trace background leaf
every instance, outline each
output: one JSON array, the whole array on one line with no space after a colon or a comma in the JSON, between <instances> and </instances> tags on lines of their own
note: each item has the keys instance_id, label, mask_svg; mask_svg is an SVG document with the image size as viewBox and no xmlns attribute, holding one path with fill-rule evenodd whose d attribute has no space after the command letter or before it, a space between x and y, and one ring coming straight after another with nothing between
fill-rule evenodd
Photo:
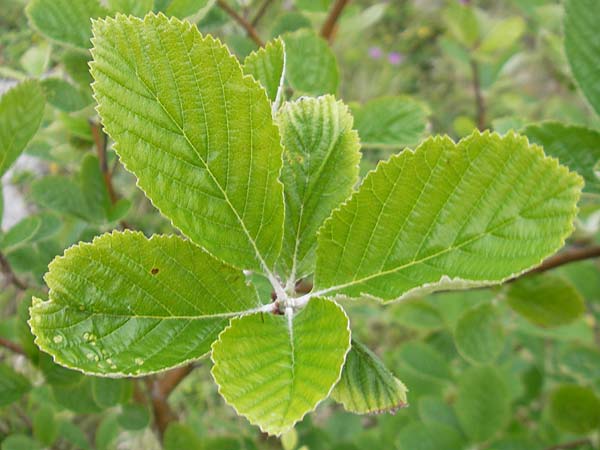
<instances>
[{"instance_id":1,"label":"background leaf","mask_svg":"<svg viewBox=\"0 0 600 450\"><path fill-rule=\"evenodd\" d=\"M600 424L600 400L593 390L588 387L576 385L560 385L552 391L549 401L550 415L552 420L555 425L564 430L577 434L582 434L597 429Z\"/></svg>"},{"instance_id":2,"label":"background leaf","mask_svg":"<svg viewBox=\"0 0 600 450\"><path fill-rule=\"evenodd\" d=\"M485 364L492 363L498 356L504 347L504 335L502 325L500 321L501 314L491 303L484 303L467 311L462 315L457 324L454 332L454 336L457 349L462 356L470 362L476 364Z\"/></svg>"}]
</instances>

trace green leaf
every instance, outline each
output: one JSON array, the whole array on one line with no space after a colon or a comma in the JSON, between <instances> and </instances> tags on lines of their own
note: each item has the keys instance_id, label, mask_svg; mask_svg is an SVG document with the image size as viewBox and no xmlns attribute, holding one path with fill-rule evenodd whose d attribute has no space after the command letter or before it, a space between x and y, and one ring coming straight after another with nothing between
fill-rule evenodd
<instances>
[{"instance_id":1,"label":"green leaf","mask_svg":"<svg viewBox=\"0 0 600 450\"><path fill-rule=\"evenodd\" d=\"M284 164L281 177L284 187L285 203L286 207L284 237L279 264L283 275L288 276L291 286L297 279L314 272L314 267L317 232L324 221L339 204L349 196L358 179L358 167L360 159L358 136L352 128L353 122L347 107L332 96L327 95L317 98L306 97L284 105L279 115L279 121L284 149Z\"/></svg>"},{"instance_id":2,"label":"green leaf","mask_svg":"<svg viewBox=\"0 0 600 450\"><path fill-rule=\"evenodd\" d=\"M474 46L480 37L480 33L478 20L472 5L463 5L458 2L452 2L448 8L444 12L444 19L449 32L458 42L469 48Z\"/></svg>"},{"instance_id":3,"label":"green leaf","mask_svg":"<svg viewBox=\"0 0 600 450\"><path fill-rule=\"evenodd\" d=\"M130 14L135 16L142 17L147 13L152 10L154 4L153 0L108 0L107 3L110 10L114 12L120 12L128 15Z\"/></svg>"},{"instance_id":4,"label":"green leaf","mask_svg":"<svg viewBox=\"0 0 600 450\"><path fill-rule=\"evenodd\" d=\"M12 434L5 438L2 442L1 450L41 450L42 448L40 444L32 438L26 435L22 434Z\"/></svg>"},{"instance_id":5,"label":"green leaf","mask_svg":"<svg viewBox=\"0 0 600 450\"><path fill-rule=\"evenodd\" d=\"M213 346L212 358L214 363L212 373L222 396L240 414L269 434L281 435L312 410L329 394L340 377L346 354L350 348L350 334L348 318L338 305L328 300L315 298L294 315L254 314L231 320L230 326L223 331Z\"/></svg>"},{"instance_id":6,"label":"green leaf","mask_svg":"<svg viewBox=\"0 0 600 450\"><path fill-rule=\"evenodd\" d=\"M31 195L33 200L39 205L60 213L72 215L83 220L90 220L90 212L88 205L80 187L73 181L65 177L57 175L51 175L33 181L31 185Z\"/></svg>"},{"instance_id":7,"label":"green leaf","mask_svg":"<svg viewBox=\"0 0 600 450\"><path fill-rule=\"evenodd\" d=\"M447 381L452 379L452 375L449 366L440 353L432 347L424 342L412 341L403 345L399 351L399 357L403 364L418 373L420 377L425 377L433 381Z\"/></svg>"},{"instance_id":8,"label":"green leaf","mask_svg":"<svg viewBox=\"0 0 600 450\"><path fill-rule=\"evenodd\" d=\"M372 100L353 111L355 116L356 126L363 146L377 148L399 148L417 143L423 134L427 123L428 112L422 104L408 97L397 96L395 97L384 97Z\"/></svg>"},{"instance_id":9,"label":"green leaf","mask_svg":"<svg viewBox=\"0 0 600 450\"><path fill-rule=\"evenodd\" d=\"M540 274L540 275L524 277L511 284L506 293L509 306L516 312L533 324L544 327L555 327L567 324L572 322L584 314L585 310L585 304L583 298L574 285L563 277L551 274Z\"/></svg>"},{"instance_id":10,"label":"green leaf","mask_svg":"<svg viewBox=\"0 0 600 450\"><path fill-rule=\"evenodd\" d=\"M46 405L39 408L33 416L33 433L36 439L47 447L50 447L54 442L58 436L58 427L55 416L54 410L50 406Z\"/></svg>"},{"instance_id":11,"label":"green leaf","mask_svg":"<svg viewBox=\"0 0 600 450\"><path fill-rule=\"evenodd\" d=\"M130 430L140 430L146 428L149 424L150 420L150 416L147 406L140 404L131 404L123 406L121 413L117 418L117 422L123 429Z\"/></svg>"},{"instance_id":12,"label":"green leaf","mask_svg":"<svg viewBox=\"0 0 600 450\"><path fill-rule=\"evenodd\" d=\"M442 424L451 427L460 433L462 430L455 412L452 406L447 403L442 398L431 396L421 397L418 403L419 416L424 423L436 424Z\"/></svg>"},{"instance_id":13,"label":"green leaf","mask_svg":"<svg viewBox=\"0 0 600 450\"><path fill-rule=\"evenodd\" d=\"M169 424L164 435L164 450L180 450L184 449L189 450L202 450L205 448L196 433L189 427L181 423L173 422Z\"/></svg>"},{"instance_id":14,"label":"green leaf","mask_svg":"<svg viewBox=\"0 0 600 450\"><path fill-rule=\"evenodd\" d=\"M91 446L85 433L76 425L71 422L68 419L59 423L59 437L74 445L75 448L85 450L91 450Z\"/></svg>"},{"instance_id":15,"label":"green leaf","mask_svg":"<svg viewBox=\"0 0 600 450\"><path fill-rule=\"evenodd\" d=\"M116 143L116 150L127 169L137 176L139 185L158 208L190 239L224 261L242 268L269 271L279 253L283 224L283 189L278 179L282 152L278 130L272 121L270 104L263 89L252 78L244 76L238 62L219 41L209 36L203 37L191 23L150 14L143 19L121 16L94 22L94 46L91 72L95 80L94 89L99 111L107 131Z\"/></svg>"},{"instance_id":16,"label":"green leaf","mask_svg":"<svg viewBox=\"0 0 600 450\"><path fill-rule=\"evenodd\" d=\"M193 22L197 22L203 18L208 13L215 2L215 0L162 0L159 10L164 12L167 16L174 16L182 19L187 17L194 16L190 21Z\"/></svg>"},{"instance_id":17,"label":"green leaf","mask_svg":"<svg viewBox=\"0 0 600 450\"><path fill-rule=\"evenodd\" d=\"M567 0L565 4L566 11L564 24L565 42L565 51L574 77L585 96L597 113L600 114L600 85L598 81L598 73L600 69L600 38L597 27L597 19L600 15L600 3L595 0Z\"/></svg>"},{"instance_id":18,"label":"green leaf","mask_svg":"<svg viewBox=\"0 0 600 450\"><path fill-rule=\"evenodd\" d=\"M109 195L100 166L100 164L97 157L88 153L84 158L81 167L79 178L81 189L88 211L87 216L95 222L101 222L107 218L108 213L112 207Z\"/></svg>"},{"instance_id":19,"label":"green leaf","mask_svg":"<svg viewBox=\"0 0 600 450\"><path fill-rule=\"evenodd\" d=\"M600 193L600 180L595 176L594 165L600 161L600 132L585 127L564 125L557 122L543 122L543 123L526 126L522 131L532 142L542 146L547 155L558 158L560 162L581 175L585 181L584 192Z\"/></svg>"},{"instance_id":20,"label":"green leaf","mask_svg":"<svg viewBox=\"0 0 600 450\"><path fill-rule=\"evenodd\" d=\"M113 450L114 447L111 445L118 437L120 430L116 415L106 415L99 424L95 434L95 448L98 450Z\"/></svg>"},{"instance_id":21,"label":"green leaf","mask_svg":"<svg viewBox=\"0 0 600 450\"><path fill-rule=\"evenodd\" d=\"M123 400L127 387L128 380L94 377L92 380L92 392L94 400L101 408L108 408L117 405Z\"/></svg>"},{"instance_id":22,"label":"green leaf","mask_svg":"<svg viewBox=\"0 0 600 450\"><path fill-rule=\"evenodd\" d=\"M335 94L337 90L339 81L339 71L336 59L327 42L316 34L313 30L301 29L294 32L283 35L286 51L286 78L292 88L302 93L314 95L328 94Z\"/></svg>"},{"instance_id":23,"label":"green leaf","mask_svg":"<svg viewBox=\"0 0 600 450\"><path fill-rule=\"evenodd\" d=\"M243 65L243 70L246 75L250 75L261 84L265 90L269 99L273 104L273 111L277 110L281 100L283 93L286 54L283 40L278 39L269 42L258 50L253 52L245 58Z\"/></svg>"},{"instance_id":24,"label":"green leaf","mask_svg":"<svg viewBox=\"0 0 600 450\"><path fill-rule=\"evenodd\" d=\"M50 265L45 280L49 288L49 301L33 300L30 324L38 346L52 355L59 364L91 374L117 376L137 376L166 369L203 356L230 318L259 306L254 289L246 284L244 274L221 263L191 243L175 236L153 236L150 240L138 232L127 231L101 235L91 243L82 243L67 250L63 257L56 258Z\"/></svg>"},{"instance_id":25,"label":"green leaf","mask_svg":"<svg viewBox=\"0 0 600 450\"><path fill-rule=\"evenodd\" d=\"M40 85L37 81L29 80L23 82L4 93L0 98L0 177L4 174L16 160L39 128L44 113L45 99Z\"/></svg>"},{"instance_id":26,"label":"green leaf","mask_svg":"<svg viewBox=\"0 0 600 450\"><path fill-rule=\"evenodd\" d=\"M325 222L318 235L315 295L367 296L389 301L434 291L498 284L537 265L560 248L571 231L582 184L581 178L544 155L541 147L529 146L525 138L512 134L504 136L477 132L456 144L447 137L436 137L427 140L414 151L406 150L381 164L366 177L358 191Z\"/></svg>"},{"instance_id":27,"label":"green leaf","mask_svg":"<svg viewBox=\"0 0 600 450\"><path fill-rule=\"evenodd\" d=\"M501 20L494 23L482 40L481 44L477 47L477 52L485 54L492 54L506 50L515 44L524 33L526 26L525 22L521 17L517 16Z\"/></svg>"},{"instance_id":28,"label":"green leaf","mask_svg":"<svg viewBox=\"0 0 600 450\"><path fill-rule=\"evenodd\" d=\"M271 32L271 37L277 37L285 33L295 31L304 28L312 28L312 23L306 16L299 12L292 11L279 15L275 20Z\"/></svg>"},{"instance_id":29,"label":"green leaf","mask_svg":"<svg viewBox=\"0 0 600 450\"><path fill-rule=\"evenodd\" d=\"M45 91L49 103L58 109L65 112L73 112L81 110L92 103L93 99L89 94L75 87L67 81L57 78L45 78L41 83Z\"/></svg>"},{"instance_id":30,"label":"green leaf","mask_svg":"<svg viewBox=\"0 0 600 450\"><path fill-rule=\"evenodd\" d=\"M577 434L582 434L590 432L596 429L600 426L600 398L588 387L577 385L564 384L555 388L550 395L549 404L550 416L553 423L562 430Z\"/></svg>"},{"instance_id":31,"label":"green leaf","mask_svg":"<svg viewBox=\"0 0 600 450\"><path fill-rule=\"evenodd\" d=\"M39 217L35 216L30 216L23 219L9 229L2 238L0 245L4 253L9 253L14 248L26 243L34 236L41 225L41 221Z\"/></svg>"},{"instance_id":32,"label":"green leaf","mask_svg":"<svg viewBox=\"0 0 600 450\"><path fill-rule=\"evenodd\" d=\"M332 399L344 405L345 410L359 414L367 414L389 412L394 413L397 409L407 406L406 388L402 382L394 376L378 357L365 346L352 339L352 345L345 362L341 377L331 394Z\"/></svg>"},{"instance_id":33,"label":"green leaf","mask_svg":"<svg viewBox=\"0 0 600 450\"><path fill-rule=\"evenodd\" d=\"M30 390L31 386L29 381L22 375L16 372L10 367L2 362L0 365L0 407L8 405L18 400L26 393Z\"/></svg>"},{"instance_id":34,"label":"green leaf","mask_svg":"<svg viewBox=\"0 0 600 450\"><path fill-rule=\"evenodd\" d=\"M579 381L596 383L600 382L600 350L594 347L575 344L567 347L562 351L559 359L561 372L566 374L574 378Z\"/></svg>"},{"instance_id":35,"label":"green leaf","mask_svg":"<svg viewBox=\"0 0 600 450\"><path fill-rule=\"evenodd\" d=\"M463 373L460 378L459 383L458 398L456 402L456 412L463 429L473 442L482 442L491 438L506 425L510 417L510 398L506 384L494 368L483 367L473 367Z\"/></svg>"},{"instance_id":36,"label":"green leaf","mask_svg":"<svg viewBox=\"0 0 600 450\"><path fill-rule=\"evenodd\" d=\"M445 425L436 423L425 424L417 422L413 422L402 429L398 435L399 448L402 450L454 450L463 448L463 442L460 435L453 429Z\"/></svg>"},{"instance_id":37,"label":"green leaf","mask_svg":"<svg viewBox=\"0 0 600 450\"><path fill-rule=\"evenodd\" d=\"M492 363L500 354L504 346L504 334L500 318L500 313L495 306L489 303L484 303L466 311L458 320L454 334L455 342L458 351L465 359L474 364L483 364Z\"/></svg>"},{"instance_id":38,"label":"green leaf","mask_svg":"<svg viewBox=\"0 0 600 450\"><path fill-rule=\"evenodd\" d=\"M75 2L68 0L31 0L25 10L32 27L51 40L61 44L85 50L90 48L90 40L92 36L90 19L108 15L108 11L96 0L79 0Z\"/></svg>"}]
</instances>

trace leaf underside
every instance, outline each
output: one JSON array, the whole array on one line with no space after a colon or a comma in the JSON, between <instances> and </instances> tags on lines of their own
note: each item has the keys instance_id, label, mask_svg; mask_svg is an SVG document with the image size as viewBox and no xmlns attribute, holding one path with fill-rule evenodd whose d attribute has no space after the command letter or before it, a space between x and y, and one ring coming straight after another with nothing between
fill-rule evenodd
<instances>
[{"instance_id":1,"label":"leaf underside","mask_svg":"<svg viewBox=\"0 0 600 450\"><path fill-rule=\"evenodd\" d=\"M496 284L539 264L546 257L558 250L572 231L582 184L581 178L545 155L540 147L530 146L525 138L512 134L505 136L477 132L456 144L447 137L429 138L414 151L406 150L381 164L366 177L358 191L327 220L320 231L318 239L315 290L321 294L357 297L364 295L388 301L441 289L455 289Z\"/></svg>"},{"instance_id":2,"label":"leaf underside","mask_svg":"<svg viewBox=\"0 0 600 450\"><path fill-rule=\"evenodd\" d=\"M190 242L175 236L154 236L149 240L141 233L127 231L101 235L91 243L83 243L68 249L63 257L57 258L50 264L45 280L50 290L48 302L35 299L32 307L30 324L38 346L52 355L57 363L91 374L114 376L136 376L163 370L203 356L231 318L259 305L255 290L246 284L244 273L221 263Z\"/></svg>"},{"instance_id":3,"label":"leaf underside","mask_svg":"<svg viewBox=\"0 0 600 450\"><path fill-rule=\"evenodd\" d=\"M92 74L95 80L93 86L101 118L108 133L116 142L116 150L127 169L138 177L138 184L161 212L190 239L224 261L241 268L261 270L272 267L279 252L283 226L283 188L278 179L282 163L279 133L272 120L271 107L264 90L253 78L244 76L240 64L219 41L210 36L202 36L193 24L150 14L143 19L122 16L94 22Z\"/></svg>"},{"instance_id":4,"label":"leaf underside","mask_svg":"<svg viewBox=\"0 0 600 450\"><path fill-rule=\"evenodd\" d=\"M358 414L375 414L387 412L394 413L397 409L407 406L406 389L403 383L399 380L387 369L379 358L364 345L352 339L352 347L347 356L341 377L331 394L332 398L343 405L346 410Z\"/></svg>"},{"instance_id":5,"label":"leaf underside","mask_svg":"<svg viewBox=\"0 0 600 450\"><path fill-rule=\"evenodd\" d=\"M345 357L350 347L350 330L347 316L337 304L328 300L315 298L292 318L290 325L288 316L268 314L255 314L233 319L230 326L224 330L213 345L212 358L214 362L212 373L222 396L240 414L269 434L279 435L288 430L306 414L314 409L320 401L327 397L340 376Z\"/></svg>"}]
</instances>

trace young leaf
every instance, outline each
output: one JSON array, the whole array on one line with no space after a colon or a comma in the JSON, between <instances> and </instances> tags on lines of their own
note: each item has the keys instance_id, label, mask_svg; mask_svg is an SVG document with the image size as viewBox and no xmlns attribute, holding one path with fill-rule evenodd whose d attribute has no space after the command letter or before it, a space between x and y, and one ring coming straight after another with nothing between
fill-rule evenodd
<instances>
[{"instance_id":1,"label":"young leaf","mask_svg":"<svg viewBox=\"0 0 600 450\"><path fill-rule=\"evenodd\" d=\"M399 448L403 450L454 450L464 448L464 443L462 438L458 432L450 427L439 423L427 423L413 422L401 430L398 435Z\"/></svg>"},{"instance_id":2,"label":"young leaf","mask_svg":"<svg viewBox=\"0 0 600 450\"><path fill-rule=\"evenodd\" d=\"M562 430L577 434L582 434L590 432L596 429L600 426L600 399L591 388L583 386L566 384L567 385L561 385L554 389L550 396L549 402L550 416L553 423Z\"/></svg>"},{"instance_id":3,"label":"young leaf","mask_svg":"<svg viewBox=\"0 0 600 450\"><path fill-rule=\"evenodd\" d=\"M33 414L33 433L36 439L47 447L51 447L58 435L58 426L53 408L48 405L44 405Z\"/></svg>"},{"instance_id":4,"label":"young leaf","mask_svg":"<svg viewBox=\"0 0 600 450\"><path fill-rule=\"evenodd\" d=\"M72 247L50 264L45 280L50 290L48 302L35 299L32 307L30 324L38 346L52 355L57 363L92 374L111 376L135 376L163 370L203 356L231 317L241 314L258 306L255 290L247 285L243 273L221 263L190 242L175 236L153 236L150 240L138 232L125 231L102 235L91 242Z\"/></svg>"},{"instance_id":5,"label":"young leaf","mask_svg":"<svg viewBox=\"0 0 600 450\"><path fill-rule=\"evenodd\" d=\"M396 96L398 97L385 97L372 100L354 110L355 121L362 145L375 148L399 148L417 143L420 139L425 129L428 113L422 104L408 97Z\"/></svg>"},{"instance_id":6,"label":"young leaf","mask_svg":"<svg viewBox=\"0 0 600 450\"><path fill-rule=\"evenodd\" d=\"M45 106L45 100L41 86L37 81L28 80L10 89L0 97L0 177L8 170L25 148L38 129L42 120Z\"/></svg>"},{"instance_id":7,"label":"young leaf","mask_svg":"<svg viewBox=\"0 0 600 450\"><path fill-rule=\"evenodd\" d=\"M597 28L597 19L600 15L600 3L596 0L567 0L565 4L566 11L564 24L565 40L565 50L575 79L586 97L596 112L600 115L600 85L598 81L598 72L600 68L600 35Z\"/></svg>"},{"instance_id":8,"label":"young leaf","mask_svg":"<svg viewBox=\"0 0 600 450\"><path fill-rule=\"evenodd\" d=\"M366 177L358 191L323 224L318 237L315 295L367 296L389 301L442 289L453 289L496 284L539 264L546 257L558 250L572 230L582 183L581 178L545 155L540 147L528 145L526 138L511 134L504 136L477 132L456 144L446 137L429 138L414 151L406 150L381 164Z\"/></svg>"},{"instance_id":9,"label":"young leaf","mask_svg":"<svg viewBox=\"0 0 600 450\"><path fill-rule=\"evenodd\" d=\"M543 122L543 123L526 126L522 131L532 142L542 146L547 155L558 158L560 162L581 175L585 181L584 191L600 194L600 181L594 173L594 165L600 161L600 132L585 127L564 125L557 122Z\"/></svg>"},{"instance_id":10,"label":"young leaf","mask_svg":"<svg viewBox=\"0 0 600 450\"><path fill-rule=\"evenodd\" d=\"M352 118L346 106L327 95L315 99L306 97L292 103L286 103L282 109L278 118L284 147L284 164L281 177L283 184L286 204L284 238L279 264L284 274L290 276L291 283L314 271L316 235L319 228L334 208L349 196L358 179L358 166L360 159L358 136L352 128Z\"/></svg>"},{"instance_id":11,"label":"young leaf","mask_svg":"<svg viewBox=\"0 0 600 450\"><path fill-rule=\"evenodd\" d=\"M533 324L544 327L555 327L567 324L579 318L585 311L584 299L573 284L563 277L551 274L541 274L536 276L526 277L518 280L510 285L506 293L509 306L515 311Z\"/></svg>"},{"instance_id":12,"label":"young leaf","mask_svg":"<svg viewBox=\"0 0 600 450\"><path fill-rule=\"evenodd\" d=\"M492 363L500 354L504 346L504 335L500 318L500 313L491 303L484 303L466 311L458 320L454 334L455 342L458 351L465 359L474 364L483 364Z\"/></svg>"},{"instance_id":13,"label":"young leaf","mask_svg":"<svg viewBox=\"0 0 600 450\"><path fill-rule=\"evenodd\" d=\"M250 77L245 77L238 62L219 41L209 36L203 37L191 23L149 14L143 19L121 16L94 22L93 57L91 71L95 81L93 86L104 126L116 143L116 150L127 169L137 176L139 185L158 208L187 236L217 257L238 267L267 271L271 268L280 250L283 224L283 190L279 178L282 150L278 131L272 120L270 104L261 86Z\"/></svg>"},{"instance_id":14,"label":"young leaf","mask_svg":"<svg viewBox=\"0 0 600 450\"><path fill-rule=\"evenodd\" d=\"M280 38L269 42L263 47L247 56L244 61L243 66L243 70L246 75L252 75L264 88L270 101L273 103L273 112L277 110L283 94L285 67L285 61L286 57L284 43Z\"/></svg>"},{"instance_id":15,"label":"young leaf","mask_svg":"<svg viewBox=\"0 0 600 450\"><path fill-rule=\"evenodd\" d=\"M458 398L456 402L456 413L465 432L473 442L482 442L492 437L505 426L509 419L510 405L510 400L507 386L496 370L490 367L473 367L462 374L459 384Z\"/></svg>"},{"instance_id":16,"label":"young leaf","mask_svg":"<svg viewBox=\"0 0 600 450\"><path fill-rule=\"evenodd\" d=\"M9 366L3 363L0 363L0 407L8 405L20 399L24 394L30 390L31 385L27 378L16 372Z\"/></svg>"},{"instance_id":17,"label":"young leaf","mask_svg":"<svg viewBox=\"0 0 600 450\"><path fill-rule=\"evenodd\" d=\"M33 0L26 6L26 13L33 28L48 38L61 44L84 50L90 49L90 38L92 37L90 19L105 16L109 13L97 0L79 0L74 2L70 0Z\"/></svg>"},{"instance_id":18,"label":"young leaf","mask_svg":"<svg viewBox=\"0 0 600 450\"><path fill-rule=\"evenodd\" d=\"M316 407L320 401L327 397L340 376L346 355L350 348L350 334L348 318L338 305L328 300L315 298L294 316L266 314L254 314L231 320L230 326L223 331L213 346L212 358L214 362L212 373L222 396L240 414L269 434L281 435Z\"/></svg>"},{"instance_id":19,"label":"young leaf","mask_svg":"<svg viewBox=\"0 0 600 450\"><path fill-rule=\"evenodd\" d=\"M66 112L73 112L78 111L91 104L93 100L90 94L81 90L80 90L65 80L58 78L45 78L41 83L47 95L48 103L60 110Z\"/></svg>"},{"instance_id":20,"label":"young leaf","mask_svg":"<svg viewBox=\"0 0 600 450\"><path fill-rule=\"evenodd\" d=\"M316 34L313 30L302 29L292 33L288 33L283 36L286 50L286 78L292 88L302 93L314 95L328 94L335 94L337 90L339 81L339 71L335 57L327 42Z\"/></svg>"},{"instance_id":21,"label":"young leaf","mask_svg":"<svg viewBox=\"0 0 600 450\"><path fill-rule=\"evenodd\" d=\"M378 357L365 346L352 339L352 345L345 362L341 377L331 394L332 398L343 405L346 410L358 414L367 414L389 412L394 413L397 409L407 406L406 388L402 382L394 376Z\"/></svg>"},{"instance_id":22,"label":"young leaf","mask_svg":"<svg viewBox=\"0 0 600 450\"><path fill-rule=\"evenodd\" d=\"M139 17L143 17L147 13L152 10L153 6L153 0L108 0L107 4L111 11L116 12L120 12L129 15L129 14L134 15Z\"/></svg>"}]
</instances>

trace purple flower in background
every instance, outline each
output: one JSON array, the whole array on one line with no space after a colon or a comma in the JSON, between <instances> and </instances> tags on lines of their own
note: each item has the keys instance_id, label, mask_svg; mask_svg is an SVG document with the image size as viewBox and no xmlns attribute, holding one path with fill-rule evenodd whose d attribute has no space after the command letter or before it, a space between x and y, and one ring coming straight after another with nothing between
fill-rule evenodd
<instances>
[{"instance_id":1,"label":"purple flower in background","mask_svg":"<svg viewBox=\"0 0 600 450\"><path fill-rule=\"evenodd\" d=\"M404 59L404 55L400 53L396 52L390 52L388 56L388 60L390 64L394 65L398 65L402 63Z\"/></svg>"},{"instance_id":2,"label":"purple flower in background","mask_svg":"<svg viewBox=\"0 0 600 450\"><path fill-rule=\"evenodd\" d=\"M381 58L383 54L382 50L378 47L370 47L368 51L369 57L372 59L377 60Z\"/></svg>"}]
</instances>

